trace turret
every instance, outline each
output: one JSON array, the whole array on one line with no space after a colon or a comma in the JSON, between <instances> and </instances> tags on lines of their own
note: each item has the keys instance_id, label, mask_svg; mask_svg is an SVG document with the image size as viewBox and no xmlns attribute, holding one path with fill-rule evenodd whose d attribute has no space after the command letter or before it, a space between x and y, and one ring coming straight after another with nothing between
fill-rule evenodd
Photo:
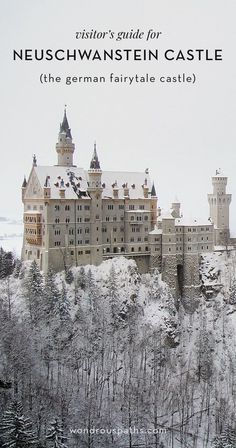
<instances>
[{"instance_id":1,"label":"turret","mask_svg":"<svg viewBox=\"0 0 236 448\"><path fill-rule=\"evenodd\" d=\"M90 234L91 256L95 264L99 265L102 261L102 193L103 189L101 183L102 170L101 170L99 161L97 153L96 143L95 143L92 157L90 165L90 169L88 171L88 186L87 190L89 195L91 199L90 212L90 219L91 225Z\"/></svg>"},{"instance_id":2,"label":"turret","mask_svg":"<svg viewBox=\"0 0 236 448\"><path fill-rule=\"evenodd\" d=\"M58 161L57 165L60 166L74 166L73 163L73 154L75 149L75 145L73 144L72 139L71 130L69 126L66 113L66 109L65 109L62 123L60 125L60 129L58 138L58 142L56 145L56 149L58 156Z\"/></svg>"},{"instance_id":3,"label":"turret","mask_svg":"<svg viewBox=\"0 0 236 448\"><path fill-rule=\"evenodd\" d=\"M24 175L24 179L22 185L22 202L24 201L25 193L26 192L27 184L26 178Z\"/></svg>"},{"instance_id":4,"label":"turret","mask_svg":"<svg viewBox=\"0 0 236 448\"><path fill-rule=\"evenodd\" d=\"M227 177L222 174L220 170L216 170L216 174L212 178L213 193L208 195L208 199L211 222L214 224L214 245L227 245L229 241L230 236L229 223L229 208L231 201L231 194L226 194Z\"/></svg>"},{"instance_id":5,"label":"turret","mask_svg":"<svg viewBox=\"0 0 236 448\"><path fill-rule=\"evenodd\" d=\"M180 218L180 209L181 205L178 199L176 198L175 198L171 205L171 213L174 218Z\"/></svg>"}]
</instances>

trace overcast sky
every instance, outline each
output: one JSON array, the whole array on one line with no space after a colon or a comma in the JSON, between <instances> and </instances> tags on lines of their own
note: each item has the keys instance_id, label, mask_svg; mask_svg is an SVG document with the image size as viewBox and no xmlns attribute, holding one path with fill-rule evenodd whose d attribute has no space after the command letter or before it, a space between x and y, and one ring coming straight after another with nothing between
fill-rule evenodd
<instances>
[{"instance_id":1,"label":"overcast sky","mask_svg":"<svg viewBox=\"0 0 236 448\"><path fill-rule=\"evenodd\" d=\"M235 0L199 0L195 2L188 0L142 0L120 1L102 0L97 1L67 0L13 0L1 1L1 139L0 216L20 217L22 213L21 196L21 186L24 174L28 176L32 163L32 155L36 153L39 165L56 165L55 144L57 140L59 125L63 115L64 104L67 104L68 118L76 146L75 163L85 168L89 166L94 140L96 140L102 169L110 170L144 171L148 166L157 189L160 206L166 208L176 195L182 202L185 215L208 218L207 192L211 192L211 176L219 166L229 178L228 191L234 194L231 209L231 219L236 234L236 165L235 161L236 135L236 70L235 53L236 31L235 27L236 7ZM21 48L96 48L100 49L123 48L172 49L223 48L223 62L124 62L12 62L12 50ZM64 84L39 84L39 73L49 73L60 76L108 76L111 72L130 76L148 73L153 76L196 73L197 79L195 84L161 84L112 85L108 83L97 85L76 84L68 87ZM163 32L161 38L153 42L137 41L114 42L107 39L103 41L79 41L75 39L75 33L84 29L127 31L138 28L146 33L150 29Z\"/></svg>"}]
</instances>

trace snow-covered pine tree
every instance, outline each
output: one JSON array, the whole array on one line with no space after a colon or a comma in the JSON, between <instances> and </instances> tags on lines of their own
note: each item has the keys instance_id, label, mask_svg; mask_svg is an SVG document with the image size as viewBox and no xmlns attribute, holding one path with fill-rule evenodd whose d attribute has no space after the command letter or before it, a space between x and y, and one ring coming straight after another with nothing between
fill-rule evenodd
<instances>
[{"instance_id":1,"label":"snow-covered pine tree","mask_svg":"<svg viewBox=\"0 0 236 448\"><path fill-rule=\"evenodd\" d=\"M70 303L67 296L67 292L65 282L63 282L62 285L62 289L60 293L59 300L59 314L61 322L67 322L71 320L70 311Z\"/></svg>"},{"instance_id":2,"label":"snow-covered pine tree","mask_svg":"<svg viewBox=\"0 0 236 448\"><path fill-rule=\"evenodd\" d=\"M118 328L119 320L119 303L118 288L116 272L113 264L112 266L109 274L108 285L108 291L110 308L111 318L111 323L112 327Z\"/></svg>"},{"instance_id":3,"label":"snow-covered pine tree","mask_svg":"<svg viewBox=\"0 0 236 448\"><path fill-rule=\"evenodd\" d=\"M79 271L78 278L77 283L78 281L78 287L83 290L85 289L86 285L86 276L84 267L82 266Z\"/></svg>"},{"instance_id":4,"label":"snow-covered pine tree","mask_svg":"<svg viewBox=\"0 0 236 448\"><path fill-rule=\"evenodd\" d=\"M28 274L25 280L25 287L27 300L28 310L29 308L30 317L32 322L36 322L43 317L43 277L35 260L31 264Z\"/></svg>"},{"instance_id":5,"label":"snow-covered pine tree","mask_svg":"<svg viewBox=\"0 0 236 448\"><path fill-rule=\"evenodd\" d=\"M19 402L15 401L10 405L8 410L4 414L2 420L0 423L0 439L2 448L24 448L32 446L37 443L36 437L32 429L32 423L29 418L26 418L23 414L23 410L22 406Z\"/></svg>"},{"instance_id":6,"label":"snow-covered pine tree","mask_svg":"<svg viewBox=\"0 0 236 448\"><path fill-rule=\"evenodd\" d=\"M66 283L70 284L68 285L72 284L73 280L74 280L74 276L72 270L70 269L66 269L65 274L65 279Z\"/></svg>"},{"instance_id":7,"label":"snow-covered pine tree","mask_svg":"<svg viewBox=\"0 0 236 448\"><path fill-rule=\"evenodd\" d=\"M47 319L51 319L54 316L58 316L59 314L59 307L60 293L56 283L56 277L54 271L50 268L47 273L45 281L44 296L44 311Z\"/></svg>"},{"instance_id":8,"label":"snow-covered pine tree","mask_svg":"<svg viewBox=\"0 0 236 448\"><path fill-rule=\"evenodd\" d=\"M47 441L47 447L54 448L67 448L67 446L65 443L67 439L63 434L62 424L61 423L58 418L55 418L50 424L50 429L49 427L48 433L46 437Z\"/></svg>"},{"instance_id":9,"label":"snow-covered pine tree","mask_svg":"<svg viewBox=\"0 0 236 448\"><path fill-rule=\"evenodd\" d=\"M12 274L15 264L14 257L12 252L8 252L4 251L2 247L0 249L0 279L3 279Z\"/></svg>"}]
</instances>

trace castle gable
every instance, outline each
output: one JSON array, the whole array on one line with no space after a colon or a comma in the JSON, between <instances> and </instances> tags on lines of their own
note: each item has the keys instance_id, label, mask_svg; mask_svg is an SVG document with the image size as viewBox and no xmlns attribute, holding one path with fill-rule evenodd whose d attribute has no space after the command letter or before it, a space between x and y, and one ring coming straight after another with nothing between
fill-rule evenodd
<instances>
[{"instance_id":1,"label":"castle gable","mask_svg":"<svg viewBox=\"0 0 236 448\"><path fill-rule=\"evenodd\" d=\"M35 167L34 166L30 174L26 189L25 194L25 199L35 199L42 198L43 196L43 190L42 185L39 178L38 178Z\"/></svg>"}]
</instances>

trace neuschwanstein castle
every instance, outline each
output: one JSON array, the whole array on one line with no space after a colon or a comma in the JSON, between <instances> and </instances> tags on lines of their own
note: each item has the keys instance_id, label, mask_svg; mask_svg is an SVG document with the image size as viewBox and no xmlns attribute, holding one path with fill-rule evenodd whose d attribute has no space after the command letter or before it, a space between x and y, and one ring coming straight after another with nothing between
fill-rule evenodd
<instances>
[{"instance_id":1,"label":"neuschwanstein castle","mask_svg":"<svg viewBox=\"0 0 236 448\"><path fill-rule=\"evenodd\" d=\"M201 253L212 252L215 246L228 244L230 239L229 222L229 207L232 195L226 193L227 178L218 172L212 177L213 193L208 195L208 200L210 209L209 218L206 222L186 221L181 215L179 201L173 202L169 213L163 215L157 205L158 201L155 186L151 182L148 170L141 172L102 171L95 144L89 170L76 167L73 160L75 147L65 111L56 145L57 166L38 166L34 155L32 169L27 182L25 178L22 187L22 199L24 206L24 238L22 252L22 260L37 260L41 269L46 272L50 266L57 271L65 269L73 265L79 266L89 264L99 265L105 259L122 255L135 260L141 273L156 268L162 273L163 280L180 295L189 294L190 290L198 291L200 286L199 263Z\"/></svg>"}]
</instances>

